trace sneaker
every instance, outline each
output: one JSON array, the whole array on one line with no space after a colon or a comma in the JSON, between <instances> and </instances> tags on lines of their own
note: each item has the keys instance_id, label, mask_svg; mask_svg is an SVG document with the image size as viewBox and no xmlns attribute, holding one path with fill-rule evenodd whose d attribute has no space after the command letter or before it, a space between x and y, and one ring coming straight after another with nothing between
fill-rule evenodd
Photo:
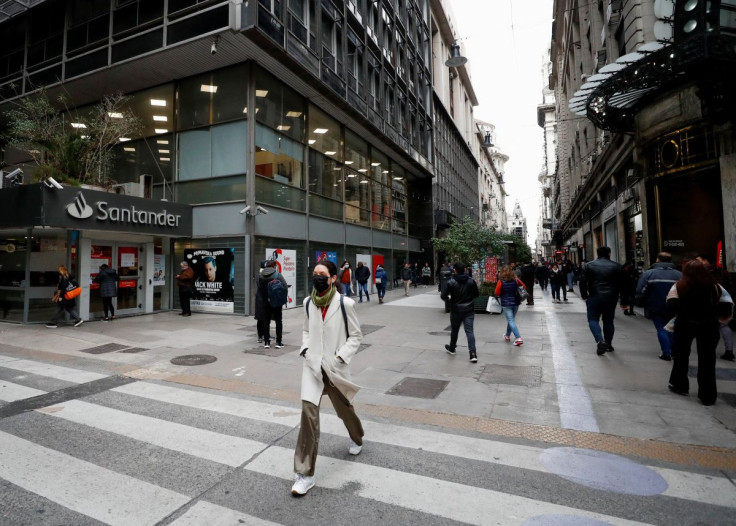
<instances>
[{"instance_id":1,"label":"sneaker","mask_svg":"<svg viewBox=\"0 0 736 526\"><path fill-rule=\"evenodd\" d=\"M601 356L601 355L605 354L608 349L609 345L604 342L599 342L597 345L597 355Z\"/></svg>"},{"instance_id":2,"label":"sneaker","mask_svg":"<svg viewBox=\"0 0 736 526\"><path fill-rule=\"evenodd\" d=\"M269 347L270 349L270 341L265 341L264 344L264 348L268 349Z\"/></svg>"},{"instance_id":3,"label":"sneaker","mask_svg":"<svg viewBox=\"0 0 736 526\"><path fill-rule=\"evenodd\" d=\"M292 495L299 496L303 496L315 485L315 481L313 476L305 476L301 474L297 474L295 483L292 487L291 491Z\"/></svg>"},{"instance_id":4,"label":"sneaker","mask_svg":"<svg viewBox=\"0 0 736 526\"><path fill-rule=\"evenodd\" d=\"M607 343L607 352L614 352L615 349L614 348L610 343Z\"/></svg>"},{"instance_id":5,"label":"sneaker","mask_svg":"<svg viewBox=\"0 0 736 526\"><path fill-rule=\"evenodd\" d=\"M50 323L45 325L48 328L58 328L58 326L59 325Z\"/></svg>"},{"instance_id":6,"label":"sneaker","mask_svg":"<svg viewBox=\"0 0 736 526\"><path fill-rule=\"evenodd\" d=\"M257 341L259 343L263 343L264 340L263 337L259 337Z\"/></svg>"},{"instance_id":7,"label":"sneaker","mask_svg":"<svg viewBox=\"0 0 736 526\"><path fill-rule=\"evenodd\" d=\"M719 357L722 358L720 359L731 361L736 361L736 358L733 351L725 351L725 353Z\"/></svg>"},{"instance_id":8,"label":"sneaker","mask_svg":"<svg viewBox=\"0 0 736 526\"><path fill-rule=\"evenodd\" d=\"M568 303L569 301L570 300L566 299L565 298L564 303Z\"/></svg>"},{"instance_id":9,"label":"sneaker","mask_svg":"<svg viewBox=\"0 0 736 526\"><path fill-rule=\"evenodd\" d=\"M107 316L103 318L103 320L104 322L108 322L109 320L109 316L108 318Z\"/></svg>"},{"instance_id":10,"label":"sneaker","mask_svg":"<svg viewBox=\"0 0 736 526\"><path fill-rule=\"evenodd\" d=\"M470 362L475 363L477 362L477 355L475 351L470 351L470 356L469 358Z\"/></svg>"},{"instance_id":11,"label":"sneaker","mask_svg":"<svg viewBox=\"0 0 736 526\"><path fill-rule=\"evenodd\" d=\"M520 346L524 343L522 338L516 338L513 343L514 346Z\"/></svg>"},{"instance_id":12,"label":"sneaker","mask_svg":"<svg viewBox=\"0 0 736 526\"><path fill-rule=\"evenodd\" d=\"M667 354L661 353L658 358L664 361L671 361L672 359L670 354Z\"/></svg>"},{"instance_id":13,"label":"sneaker","mask_svg":"<svg viewBox=\"0 0 736 526\"><path fill-rule=\"evenodd\" d=\"M283 343L279 342L276 342L275 347L275 348L280 349L284 347Z\"/></svg>"},{"instance_id":14,"label":"sneaker","mask_svg":"<svg viewBox=\"0 0 736 526\"><path fill-rule=\"evenodd\" d=\"M84 320L80 319L74 324L74 327L78 327L78 326L82 325L83 321Z\"/></svg>"},{"instance_id":15,"label":"sneaker","mask_svg":"<svg viewBox=\"0 0 736 526\"><path fill-rule=\"evenodd\" d=\"M450 348L449 344L446 344L445 347L447 353L451 355L456 355L456 351L455 350Z\"/></svg>"},{"instance_id":16,"label":"sneaker","mask_svg":"<svg viewBox=\"0 0 736 526\"><path fill-rule=\"evenodd\" d=\"M351 439L349 443L348 451L350 455L358 455L361 453L362 449L363 446L356 443Z\"/></svg>"},{"instance_id":17,"label":"sneaker","mask_svg":"<svg viewBox=\"0 0 736 526\"><path fill-rule=\"evenodd\" d=\"M506 342L510 342L511 338L510 335L504 335L504 339Z\"/></svg>"}]
</instances>

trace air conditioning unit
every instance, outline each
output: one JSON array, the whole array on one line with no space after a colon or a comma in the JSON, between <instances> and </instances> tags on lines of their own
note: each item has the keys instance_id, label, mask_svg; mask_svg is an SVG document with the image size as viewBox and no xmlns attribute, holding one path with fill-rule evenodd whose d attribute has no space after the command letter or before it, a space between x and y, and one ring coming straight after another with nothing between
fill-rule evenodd
<instances>
[{"instance_id":1,"label":"air conditioning unit","mask_svg":"<svg viewBox=\"0 0 736 526\"><path fill-rule=\"evenodd\" d=\"M139 183L123 183L121 184L113 185L112 189L114 193L131 196L139 197L143 197L143 186Z\"/></svg>"}]
</instances>

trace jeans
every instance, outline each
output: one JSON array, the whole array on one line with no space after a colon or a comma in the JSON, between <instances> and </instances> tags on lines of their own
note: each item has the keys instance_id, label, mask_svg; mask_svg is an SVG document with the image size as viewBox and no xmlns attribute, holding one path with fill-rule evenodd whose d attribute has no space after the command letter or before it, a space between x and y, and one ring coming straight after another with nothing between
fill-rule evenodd
<instances>
[{"instance_id":1,"label":"jeans","mask_svg":"<svg viewBox=\"0 0 736 526\"><path fill-rule=\"evenodd\" d=\"M697 372L698 388L698 397L704 405L712 405L717 399L715 353L719 340L719 329L717 321L710 321L701 323L691 322L679 316L675 326L672 351L673 365L669 382L677 390L686 392L689 390L688 365L692 342L694 338L696 342L698 365Z\"/></svg>"},{"instance_id":2,"label":"jeans","mask_svg":"<svg viewBox=\"0 0 736 526\"><path fill-rule=\"evenodd\" d=\"M475 339L473 331L474 317L474 312L460 313L451 311L451 317L450 315L451 324L450 349L454 351L456 347L460 325L462 324L467 338L469 350L471 352L475 352L476 348L475 343Z\"/></svg>"},{"instance_id":3,"label":"jeans","mask_svg":"<svg viewBox=\"0 0 736 526\"><path fill-rule=\"evenodd\" d=\"M368 284L366 283L358 283L359 295L360 301L362 301L362 296L364 291L365 292L366 300L370 301L368 290Z\"/></svg>"},{"instance_id":4,"label":"jeans","mask_svg":"<svg viewBox=\"0 0 736 526\"><path fill-rule=\"evenodd\" d=\"M515 338L520 338L520 334L517 326L515 320L515 316L518 310L518 305L513 307L503 307L503 313L506 318L507 322L507 326L505 336L509 336L513 332Z\"/></svg>"},{"instance_id":5,"label":"jeans","mask_svg":"<svg viewBox=\"0 0 736 526\"><path fill-rule=\"evenodd\" d=\"M384 283L378 284L377 282L376 286L377 292L379 299L383 299L385 296L386 287Z\"/></svg>"},{"instance_id":6,"label":"jeans","mask_svg":"<svg viewBox=\"0 0 736 526\"><path fill-rule=\"evenodd\" d=\"M669 322L669 318L661 316L652 316L652 321L656 329L661 351L663 355L671 355L672 344L673 338L673 334L663 328Z\"/></svg>"},{"instance_id":7,"label":"jeans","mask_svg":"<svg viewBox=\"0 0 736 526\"><path fill-rule=\"evenodd\" d=\"M342 294L346 296L350 297L351 293L350 284L348 283L341 283L342 290Z\"/></svg>"},{"instance_id":8,"label":"jeans","mask_svg":"<svg viewBox=\"0 0 736 526\"><path fill-rule=\"evenodd\" d=\"M559 300L560 298L560 284L558 283L550 283L552 299L554 300L555 299Z\"/></svg>"},{"instance_id":9,"label":"jeans","mask_svg":"<svg viewBox=\"0 0 736 526\"><path fill-rule=\"evenodd\" d=\"M611 298L603 297L595 297L591 296L586 300L587 312L587 317L590 329L597 343L605 342L611 345L615 330L613 321L615 315L616 305L617 301L615 297ZM603 335L601 331L600 321L602 316L603 324Z\"/></svg>"},{"instance_id":10,"label":"jeans","mask_svg":"<svg viewBox=\"0 0 736 526\"><path fill-rule=\"evenodd\" d=\"M733 332L730 327L728 323L720 323L720 334L723 340L725 348L725 351L733 351Z\"/></svg>"}]
</instances>

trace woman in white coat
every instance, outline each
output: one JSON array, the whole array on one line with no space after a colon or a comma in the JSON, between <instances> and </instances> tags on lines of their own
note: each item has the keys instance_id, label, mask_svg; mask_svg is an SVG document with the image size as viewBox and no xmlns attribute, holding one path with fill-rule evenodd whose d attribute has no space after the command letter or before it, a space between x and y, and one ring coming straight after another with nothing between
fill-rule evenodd
<instances>
[{"instance_id":1,"label":"woman in white coat","mask_svg":"<svg viewBox=\"0 0 736 526\"><path fill-rule=\"evenodd\" d=\"M313 273L313 289L311 295L304 300L305 317L304 315L302 345L300 353L304 360L301 389L302 406L301 425L295 452L294 465L296 480L292 488L292 494L298 496L306 494L315 484L314 475L319 439L319 407L323 394L328 395L338 416L346 426L350 439L348 451L351 455L358 455L362 449L363 428L351 402L360 388L351 381L349 363L358 350L362 339L362 334L352 299L341 296L337 290L337 269L334 263L324 260L315 266Z\"/></svg>"}]
</instances>

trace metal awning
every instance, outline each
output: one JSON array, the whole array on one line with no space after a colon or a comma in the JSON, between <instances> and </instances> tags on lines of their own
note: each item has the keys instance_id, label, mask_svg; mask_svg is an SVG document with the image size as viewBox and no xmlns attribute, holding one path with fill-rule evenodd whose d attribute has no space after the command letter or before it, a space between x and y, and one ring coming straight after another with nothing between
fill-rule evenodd
<instances>
[{"instance_id":1,"label":"metal awning","mask_svg":"<svg viewBox=\"0 0 736 526\"><path fill-rule=\"evenodd\" d=\"M12 17L19 15L31 8L46 1L47 0L0 0L0 23L4 22Z\"/></svg>"}]
</instances>

